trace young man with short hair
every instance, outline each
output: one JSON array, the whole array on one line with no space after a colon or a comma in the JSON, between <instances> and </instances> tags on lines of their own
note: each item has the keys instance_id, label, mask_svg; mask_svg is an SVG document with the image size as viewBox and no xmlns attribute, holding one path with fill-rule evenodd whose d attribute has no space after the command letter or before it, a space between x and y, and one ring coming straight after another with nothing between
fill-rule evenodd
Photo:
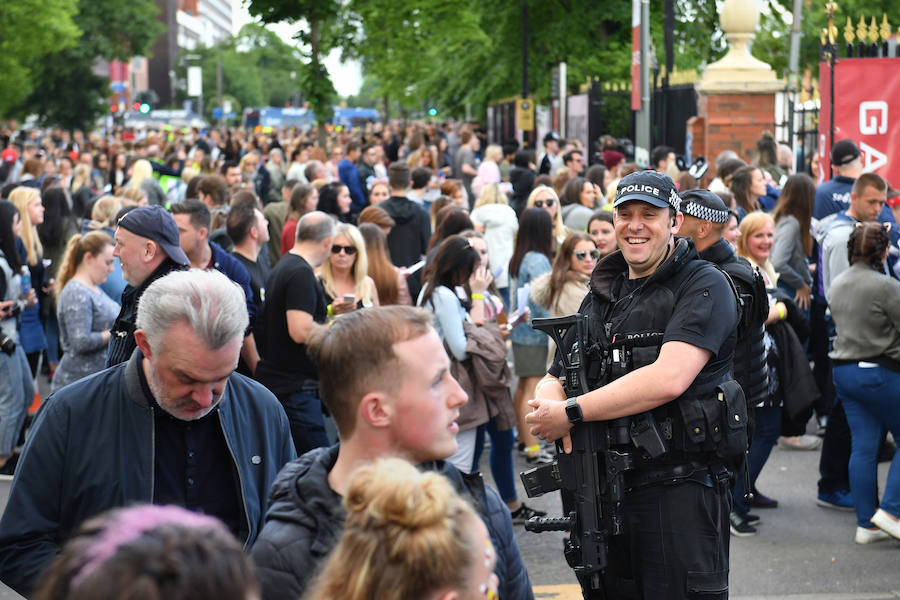
<instances>
[{"instance_id":1,"label":"young man with short hair","mask_svg":"<svg viewBox=\"0 0 900 600\"><path fill-rule=\"evenodd\" d=\"M243 359L251 374L255 371L259 358L252 330L257 314L257 308L250 282L250 276L246 268L220 246L208 239L211 217L209 209L199 200L189 199L172 206L173 217L178 227L181 247L190 260L190 266L197 269L208 270L214 269L223 273L242 288L244 292L250 323L241 353Z\"/></svg>"},{"instance_id":2,"label":"young man with short hair","mask_svg":"<svg viewBox=\"0 0 900 600\"><path fill-rule=\"evenodd\" d=\"M480 476L464 476L444 460L456 451L459 409L467 400L466 394L450 374L447 354L427 312L409 307L392 306L371 308L344 314L329 327L316 329L307 339L307 348L319 371L321 396L337 424L341 444L311 451L284 468L272 488L266 526L252 554L266 599L300 597L340 538L346 514L341 504L351 475L356 468L380 457L397 457L447 476L459 492L470 498L489 531L498 556L496 572L500 581L499 597L527 600L534 597L514 536L508 510L493 489L486 486ZM366 360L357 360L360 347L366 349Z\"/></svg>"}]
</instances>

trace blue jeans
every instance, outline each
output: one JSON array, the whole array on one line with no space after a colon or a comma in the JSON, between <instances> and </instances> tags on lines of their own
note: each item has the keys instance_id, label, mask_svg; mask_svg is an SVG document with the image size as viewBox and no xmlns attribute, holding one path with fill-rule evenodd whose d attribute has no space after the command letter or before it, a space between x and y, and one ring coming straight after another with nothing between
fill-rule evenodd
<instances>
[{"instance_id":1,"label":"blue jeans","mask_svg":"<svg viewBox=\"0 0 900 600\"><path fill-rule=\"evenodd\" d=\"M877 507L877 458L882 436L882 428L887 427L896 439L900 439L900 374L880 366L862 368L855 364L834 366L834 380L837 392L841 398L850 428L852 444L849 466L849 480L859 527L873 527L870 520ZM900 516L900 451L892 461L880 507L893 516Z\"/></svg>"},{"instance_id":2,"label":"blue jeans","mask_svg":"<svg viewBox=\"0 0 900 600\"><path fill-rule=\"evenodd\" d=\"M781 406L751 407L755 414L756 425L751 442L745 467L749 472L749 480L752 489L758 477L781 433L782 410ZM745 516L750 509L744 498L746 491L743 469L737 476L733 491L734 509L740 516Z\"/></svg>"},{"instance_id":3,"label":"blue jeans","mask_svg":"<svg viewBox=\"0 0 900 600\"><path fill-rule=\"evenodd\" d=\"M47 354L48 362L53 365L57 365L60 359L59 325L57 316L55 312L50 312L47 316L44 325L44 329L47 346Z\"/></svg>"},{"instance_id":4,"label":"blue jeans","mask_svg":"<svg viewBox=\"0 0 900 600\"><path fill-rule=\"evenodd\" d=\"M7 456L11 454L17 440L26 416L27 410L35 395L33 380L24 350L18 345L11 356L0 350L0 399L0 456Z\"/></svg>"},{"instance_id":5,"label":"blue jeans","mask_svg":"<svg viewBox=\"0 0 900 600\"><path fill-rule=\"evenodd\" d=\"M503 502L509 503L517 500L517 494L514 482L514 470L512 456L512 451L515 439L514 430L510 429L501 431L497 429L496 420L492 419L487 423L478 427L476 441L472 472L477 471L484 444L485 432L490 435L491 444L489 461L492 475Z\"/></svg>"},{"instance_id":6,"label":"blue jeans","mask_svg":"<svg viewBox=\"0 0 900 600\"><path fill-rule=\"evenodd\" d=\"M290 424L291 434L298 456L316 448L328 446L329 442L324 425L324 418L317 388L307 387L303 390L280 398Z\"/></svg>"}]
</instances>

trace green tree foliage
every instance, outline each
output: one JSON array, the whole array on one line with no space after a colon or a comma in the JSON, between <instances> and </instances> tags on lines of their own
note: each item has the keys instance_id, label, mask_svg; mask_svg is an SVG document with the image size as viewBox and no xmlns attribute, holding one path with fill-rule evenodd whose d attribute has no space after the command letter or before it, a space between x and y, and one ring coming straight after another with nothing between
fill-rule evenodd
<instances>
[{"instance_id":1,"label":"green tree foliage","mask_svg":"<svg viewBox=\"0 0 900 600\"><path fill-rule=\"evenodd\" d=\"M332 102L337 94L322 60L334 45L334 32L337 26L341 6L337 0L244 0L251 15L258 17L265 23L275 23L282 22L302 24L295 37L299 40L309 61L306 67L298 74L303 93L310 103L319 124L324 124L333 114ZM320 127L320 142L324 145L324 128Z\"/></svg>"},{"instance_id":2,"label":"green tree foliage","mask_svg":"<svg viewBox=\"0 0 900 600\"><path fill-rule=\"evenodd\" d=\"M420 108L426 104L437 105L440 114L461 114L467 103L477 111L490 101L520 94L522 86L522 2L485 2L477 0L348 0L340 37L345 55L362 61L365 72L377 78L380 96L388 96L407 107ZM631 25L631 0L607 0L601 3L590 0L527 0L529 28L528 89L540 98L550 96L550 69L561 61L567 61L570 85L575 86L589 78L616 79L627 77L630 63Z\"/></svg>"},{"instance_id":3,"label":"green tree foliage","mask_svg":"<svg viewBox=\"0 0 900 600\"><path fill-rule=\"evenodd\" d=\"M10 114L12 109L26 98L33 88L33 67L47 55L61 50L75 43L81 32L72 20L77 7L77 0L8 0L0 3L0 91L0 115Z\"/></svg>"},{"instance_id":4,"label":"green tree foliage","mask_svg":"<svg viewBox=\"0 0 900 600\"><path fill-rule=\"evenodd\" d=\"M237 36L226 39L216 46L184 52L179 56L176 72L179 79L185 79L187 65L198 65L202 67L204 104L208 115L217 104L217 63L221 58L222 66L223 92L231 95L240 106L283 106L302 89L300 78L306 67L300 51L283 41L273 32L257 24L251 23L243 27ZM179 102L186 98L182 89L176 97Z\"/></svg>"},{"instance_id":5,"label":"green tree foliage","mask_svg":"<svg viewBox=\"0 0 900 600\"><path fill-rule=\"evenodd\" d=\"M630 79L632 1L628 0L514 0L487 3L482 0L344 0L337 36L345 56L359 59L367 76L373 78L376 96L393 100L404 107L420 111L426 106L437 106L440 114L461 115L467 103L477 115L487 102L519 95L522 87L522 4L527 4L529 25L528 48L528 90L540 101L549 100L551 68L563 60L567 63L569 91L574 91L587 80L618 81ZM728 47L719 23L718 2L710 0L675 0L674 55L675 68L681 71L698 70L722 57ZM754 56L770 64L781 75L787 73L793 0L764 0L759 29L752 51ZM825 25L824 0L804 0L800 66L817 68L820 32ZM861 14L880 21L883 12L896 20L900 11L900 0L841 0L837 23L842 32L848 14L856 25ZM665 68L664 0L651 0L651 37L658 67Z\"/></svg>"},{"instance_id":6,"label":"green tree foliage","mask_svg":"<svg viewBox=\"0 0 900 600\"><path fill-rule=\"evenodd\" d=\"M154 39L164 30L164 26L156 19L157 9L153 0L78 0L74 24L82 33L82 38L75 45L47 55L32 64L32 91L16 110L21 114L37 113L43 122L70 128L89 128L106 109L105 99L109 94L105 78L93 74L93 66L96 58L125 60L146 54Z\"/></svg>"}]
</instances>

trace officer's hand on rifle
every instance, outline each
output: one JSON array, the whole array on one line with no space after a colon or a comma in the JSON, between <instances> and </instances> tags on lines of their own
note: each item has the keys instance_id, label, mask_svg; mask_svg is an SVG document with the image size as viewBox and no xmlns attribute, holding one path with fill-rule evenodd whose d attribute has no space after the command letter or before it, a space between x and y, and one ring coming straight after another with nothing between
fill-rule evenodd
<instances>
[{"instance_id":1,"label":"officer's hand on rifle","mask_svg":"<svg viewBox=\"0 0 900 600\"><path fill-rule=\"evenodd\" d=\"M532 426L530 430L532 434L545 441L552 442L562 438L564 451L569 454L573 448L569 432L572 426L565 412L566 397L562 387L556 379L546 378L537 385L535 392L536 397L527 402L534 409L525 416L526 423Z\"/></svg>"}]
</instances>

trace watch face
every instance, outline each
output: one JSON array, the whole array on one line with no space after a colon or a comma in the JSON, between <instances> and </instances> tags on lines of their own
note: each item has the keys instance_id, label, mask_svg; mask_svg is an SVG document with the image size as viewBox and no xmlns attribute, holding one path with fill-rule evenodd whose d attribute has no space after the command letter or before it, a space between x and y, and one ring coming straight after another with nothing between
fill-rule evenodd
<instances>
[{"instance_id":1,"label":"watch face","mask_svg":"<svg viewBox=\"0 0 900 600\"><path fill-rule=\"evenodd\" d=\"M568 418L571 423L582 421L582 411L580 406L575 399L568 399L565 409Z\"/></svg>"}]
</instances>

